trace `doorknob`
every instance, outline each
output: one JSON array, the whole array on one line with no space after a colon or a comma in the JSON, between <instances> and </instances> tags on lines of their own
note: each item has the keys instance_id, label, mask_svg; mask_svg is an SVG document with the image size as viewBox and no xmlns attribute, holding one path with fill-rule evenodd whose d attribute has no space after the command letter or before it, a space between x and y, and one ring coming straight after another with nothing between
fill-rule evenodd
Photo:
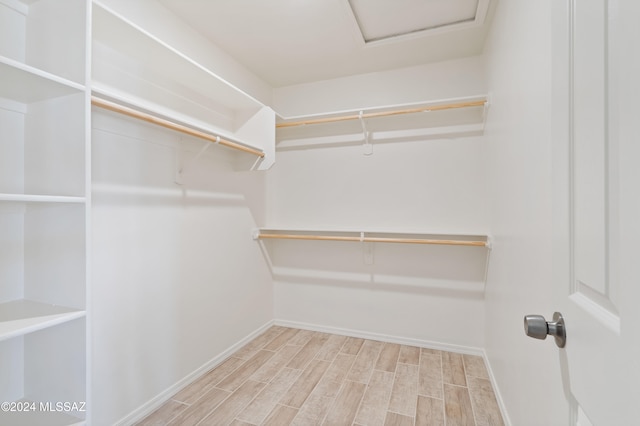
<instances>
[{"instance_id":1,"label":"doorknob","mask_svg":"<svg viewBox=\"0 0 640 426\"><path fill-rule=\"evenodd\" d=\"M552 335L555 339L556 345L562 349L566 343L566 333L564 320L562 316L558 311L553 314L553 322L546 321L544 317L540 315L526 315L524 318L524 325L525 333L529 336L538 339L546 339L547 335Z\"/></svg>"}]
</instances>

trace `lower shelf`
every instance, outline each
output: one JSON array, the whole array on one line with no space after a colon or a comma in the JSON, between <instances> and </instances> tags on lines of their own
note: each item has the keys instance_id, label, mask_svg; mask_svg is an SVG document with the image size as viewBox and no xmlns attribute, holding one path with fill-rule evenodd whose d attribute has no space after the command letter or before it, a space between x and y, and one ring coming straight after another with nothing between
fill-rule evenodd
<instances>
[{"instance_id":1,"label":"lower shelf","mask_svg":"<svg viewBox=\"0 0 640 426\"><path fill-rule=\"evenodd\" d=\"M303 230L283 229L268 229L262 228L254 231L253 236L254 240L265 239L279 239L333 241L383 243L417 244L440 245L466 246L483 247L490 248L490 242L488 236L472 235L462 235L395 232L384 232L368 231L364 232L354 231Z\"/></svg>"},{"instance_id":2,"label":"lower shelf","mask_svg":"<svg viewBox=\"0 0 640 426\"><path fill-rule=\"evenodd\" d=\"M23 299L0 304L0 341L8 339L53 326L79 318L86 316L85 310L79 310L62 306L54 305ZM6 423L0 422L0 424L13 424L11 423Z\"/></svg>"},{"instance_id":3,"label":"lower shelf","mask_svg":"<svg viewBox=\"0 0 640 426\"><path fill-rule=\"evenodd\" d=\"M79 409L74 411L84 411L86 407L60 405L57 401L53 402L36 402L25 400L10 402L5 402L0 413L0 424L4 425L21 426L35 426L40 425L45 426L75 426L84 425L86 421L68 414L66 412L73 412L75 408Z\"/></svg>"},{"instance_id":4,"label":"lower shelf","mask_svg":"<svg viewBox=\"0 0 640 426\"><path fill-rule=\"evenodd\" d=\"M0 201L11 202L22 202L45 203L83 203L86 201L86 197L68 196L46 195L18 194L0 193Z\"/></svg>"}]
</instances>

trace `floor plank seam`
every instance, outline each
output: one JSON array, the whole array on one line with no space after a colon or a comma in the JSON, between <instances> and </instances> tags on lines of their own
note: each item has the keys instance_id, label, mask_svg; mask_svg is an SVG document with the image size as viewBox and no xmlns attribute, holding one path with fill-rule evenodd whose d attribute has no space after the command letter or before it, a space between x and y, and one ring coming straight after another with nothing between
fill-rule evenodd
<instances>
[{"instance_id":1,"label":"floor plank seam","mask_svg":"<svg viewBox=\"0 0 640 426\"><path fill-rule=\"evenodd\" d=\"M467 389L468 391L468 386L465 386L456 384L448 383L444 383L444 385L453 386L459 388Z\"/></svg>"},{"instance_id":2,"label":"floor plank seam","mask_svg":"<svg viewBox=\"0 0 640 426\"><path fill-rule=\"evenodd\" d=\"M417 395L420 396L427 398L435 399L440 400L444 400L444 398L435 397L433 396L421 393L418 392Z\"/></svg>"},{"instance_id":3,"label":"floor plank seam","mask_svg":"<svg viewBox=\"0 0 640 426\"><path fill-rule=\"evenodd\" d=\"M299 408L289 405L279 402L275 405L281 405L285 407L297 410L299 410Z\"/></svg>"}]
</instances>

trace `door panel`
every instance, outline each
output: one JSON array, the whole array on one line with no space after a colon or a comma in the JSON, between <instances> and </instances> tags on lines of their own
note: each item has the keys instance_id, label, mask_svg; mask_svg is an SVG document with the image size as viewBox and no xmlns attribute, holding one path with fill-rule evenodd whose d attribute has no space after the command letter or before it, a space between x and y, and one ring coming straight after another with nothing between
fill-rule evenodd
<instances>
[{"instance_id":1,"label":"door panel","mask_svg":"<svg viewBox=\"0 0 640 426\"><path fill-rule=\"evenodd\" d=\"M606 296L608 280L607 273L607 213L606 208L607 190L607 155L609 139L607 133L607 57L604 1L599 0L582 0L574 2L571 36L572 85L570 95L572 119L571 134L573 161L573 236L574 259L573 266L575 291L581 291L582 286Z\"/></svg>"},{"instance_id":2,"label":"door panel","mask_svg":"<svg viewBox=\"0 0 640 426\"><path fill-rule=\"evenodd\" d=\"M555 283L558 290L557 304L565 319L567 334L566 353L560 356L566 395L573 408L571 425L609 426L637 424L640 414L640 314L640 250L637 245L640 235L640 154L638 132L640 109L636 103L640 89L638 81L640 68L640 3L635 0L562 0L554 3L553 61L554 91L554 245Z\"/></svg>"}]
</instances>

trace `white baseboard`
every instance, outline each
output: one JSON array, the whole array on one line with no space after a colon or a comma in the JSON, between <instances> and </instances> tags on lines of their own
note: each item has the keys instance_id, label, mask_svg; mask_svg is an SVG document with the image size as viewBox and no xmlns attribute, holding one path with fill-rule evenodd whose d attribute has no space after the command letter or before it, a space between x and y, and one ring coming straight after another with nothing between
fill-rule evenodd
<instances>
[{"instance_id":1,"label":"white baseboard","mask_svg":"<svg viewBox=\"0 0 640 426\"><path fill-rule=\"evenodd\" d=\"M127 426L132 425L141 420L157 409L179 391L196 380L221 363L247 343L255 338L273 325L275 321L271 320L204 364L200 367L165 390L115 423L114 426Z\"/></svg>"},{"instance_id":2,"label":"white baseboard","mask_svg":"<svg viewBox=\"0 0 640 426\"><path fill-rule=\"evenodd\" d=\"M482 348L458 345L399 336L376 333L366 331L340 328L293 321L274 319L274 325L303 329L360 338L419 347L480 356L484 357L484 351Z\"/></svg>"},{"instance_id":3,"label":"white baseboard","mask_svg":"<svg viewBox=\"0 0 640 426\"><path fill-rule=\"evenodd\" d=\"M482 348L458 345L399 336L376 333L366 331L349 329L292 321L275 319L266 323L191 373L115 423L114 426L129 426L143 419L162 405L183 388L190 384L214 368L247 343L252 340L272 326L275 325L354 337L426 348L480 356L484 359L495 394L500 409L506 426L512 426L506 410L504 401L498 389L494 374L485 352Z\"/></svg>"},{"instance_id":4,"label":"white baseboard","mask_svg":"<svg viewBox=\"0 0 640 426\"><path fill-rule=\"evenodd\" d=\"M505 426L511 426L512 424L508 415L504 401L498 387L492 368L487 355L483 349L483 356L488 372L490 381L492 385L497 402L502 415Z\"/></svg>"}]
</instances>

